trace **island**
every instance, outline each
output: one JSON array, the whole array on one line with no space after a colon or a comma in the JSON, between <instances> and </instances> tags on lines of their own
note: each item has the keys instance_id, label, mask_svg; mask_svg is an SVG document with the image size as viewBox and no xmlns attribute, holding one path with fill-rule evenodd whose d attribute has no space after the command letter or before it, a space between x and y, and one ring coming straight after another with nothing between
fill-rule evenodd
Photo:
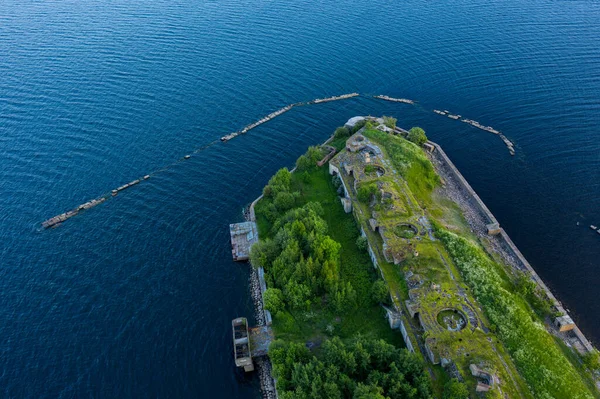
<instances>
[{"instance_id":1,"label":"island","mask_svg":"<svg viewBox=\"0 0 600 399\"><path fill-rule=\"evenodd\" d=\"M256 333L236 336L251 360L253 347L261 348L256 356L266 397L293 398L571 398L598 398L597 378L600 365L597 352L509 238L506 232L440 147L429 140L421 128L406 130L396 127L396 118L355 117L339 128L325 144L308 148L291 171L283 167L270 179L261 196L248 207L247 222L230 225L234 260L250 260L258 315Z\"/></svg>"}]
</instances>

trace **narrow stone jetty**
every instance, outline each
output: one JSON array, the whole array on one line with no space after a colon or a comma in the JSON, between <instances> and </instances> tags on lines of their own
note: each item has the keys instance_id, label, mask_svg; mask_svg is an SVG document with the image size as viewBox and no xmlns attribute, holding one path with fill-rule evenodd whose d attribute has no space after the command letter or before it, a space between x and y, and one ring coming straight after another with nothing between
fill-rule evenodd
<instances>
[{"instance_id":1,"label":"narrow stone jetty","mask_svg":"<svg viewBox=\"0 0 600 399\"><path fill-rule=\"evenodd\" d=\"M74 209L53 217L43 222L42 223L42 227L45 228L57 227L63 222L72 217L78 215L82 211L90 209L104 202L109 198L108 193L98 198L93 199L85 203L80 205ZM116 196L120 192L133 186L139 184L142 180L146 180L150 178L150 175L145 175L143 178L134 180L131 182L121 186L115 189L111 190L111 195Z\"/></svg>"},{"instance_id":2,"label":"narrow stone jetty","mask_svg":"<svg viewBox=\"0 0 600 399\"><path fill-rule=\"evenodd\" d=\"M396 102L410 104L414 104L414 101L409 99L399 98L395 98L384 95L375 95L374 98L392 102Z\"/></svg>"},{"instance_id":3,"label":"narrow stone jetty","mask_svg":"<svg viewBox=\"0 0 600 399\"><path fill-rule=\"evenodd\" d=\"M80 211L86 210L94 207L106 201L107 197L100 197L92 200L80 205L76 208L51 218L43 222L42 223L42 227L47 228L58 227L61 223L74 216L80 213Z\"/></svg>"},{"instance_id":4,"label":"narrow stone jetty","mask_svg":"<svg viewBox=\"0 0 600 399\"><path fill-rule=\"evenodd\" d=\"M251 130L263 124L288 111L293 108L293 105L288 105L264 117L258 121L251 124L243 128L239 133L244 134L250 130Z\"/></svg>"},{"instance_id":5,"label":"narrow stone jetty","mask_svg":"<svg viewBox=\"0 0 600 399\"><path fill-rule=\"evenodd\" d=\"M486 126L474 120L469 119L465 119L460 120L463 122L471 125L482 130L495 134L500 134L500 132L490 126Z\"/></svg>"},{"instance_id":6,"label":"narrow stone jetty","mask_svg":"<svg viewBox=\"0 0 600 399\"><path fill-rule=\"evenodd\" d=\"M507 147L509 151L509 152L513 157L515 154L514 144L507 138L507 137L500 133L499 135Z\"/></svg>"},{"instance_id":7,"label":"narrow stone jetty","mask_svg":"<svg viewBox=\"0 0 600 399\"><path fill-rule=\"evenodd\" d=\"M226 142L259 126L279 116L295 107L328 102L346 99L359 96L359 93L352 93L320 99L317 99L306 102L299 102L288 105L272 113L271 113L257 121L244 127L244 128L239 131L234 132L221 137L221 142Z\"/></svg>"},{"instance_id":8,"label":"narrow stone jetty","mask_svg":"<svg viewBox=\"0 0 600 399\"><path fill-rule=\"evenodd\" d=\"M359 96L359 93L349 93L351 94L346 94L338 96L334 96L326 98L312 100L306 104L316 104L334 101L342 100Z\"/></svg>"},{"instance_id":9,"label":"narrow stone jetty","mask_svg":"<svg viewBox=\"0 0 600 399\"><path fill-rule=\"evenodd\" d=\"M443 110L434 109L433 112L439 115L447 117L454 120L459 120L472 126L485 131L498 135L506 145L511 156L514 156L516 151L515 152L514 144L505 136L499 131L490 126L486 126L482 124L477 121L470 119L464 118L460 115L456 115L452 114L447 110Z\"/></svg>"}]
</instances>

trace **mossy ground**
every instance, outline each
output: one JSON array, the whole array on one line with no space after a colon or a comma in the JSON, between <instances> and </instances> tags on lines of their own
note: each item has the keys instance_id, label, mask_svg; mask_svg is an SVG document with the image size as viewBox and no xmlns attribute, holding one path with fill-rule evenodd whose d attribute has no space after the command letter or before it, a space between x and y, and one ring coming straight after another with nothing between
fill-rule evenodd
<instances>
[{"instance_id":1,"label":"mossy ground","mask_svg":"<svg viewBox=\"0 0 600 399\"><path fill-rule=\"evenodd\" d=\"M529 390L504 349L492 332L481 331L481 323L489 328L489 323L481 311L441 242L431 239L419 223L419 217L425 216L434 222L448 224L456 231L473 236L458 206L435 191L440 181L422 150L407 141L373 130L366 130L363 135L378 145L383 153L381 162L385 164L386 174L380 177L372 174L355 173L351 176L341 173L348 187L376 182L382 190L388 194L386 199L379 198L374 202L360 202L352 188L350 195L356 208L354 213L367 234L384 277L390 288L394 302L398 308L405 309L404 302L409 299L410 279L406 279L407 273L413 274L413 278L424 281L422 285L413 286L413 291L421 297L417 300L420 319L407 320L418 333L416 338L422 342L426 339L435 339L436 348L440 354L454 361L469 385L474 388L476 380L470 376L468 368L471 363L484 364L503 381L501 387L488 393L488 397L502 397L503 393L511 397L527 396ZM437 314L441 309L450 308L462 310L463 306L468 306L476 316L478 328L472 328L471 324L459 332L447 331L437 323ZM397 226L403 222L418 226L421 234L411 239L399 237L394 232ZM383 251L384 236L388 248L393 253L403 256L404 260L399 265L386 261ZM342 156L346 164L356 161L360 163L362 158L357 155L347 154ZM434 389L439 393L446 378L435 378ZM380 230L376 232L371 229L368 223L369 218L375 218ZM437 366L430 368L434 376L440 371ZM355 171L364 169L364 164L356 165ZM421 319L427 331L420 331ZM435 290L431 290L432 284L440 287ZM393 156L389 155L390 150L395 152Z\"/></svg>"}]
</instances>

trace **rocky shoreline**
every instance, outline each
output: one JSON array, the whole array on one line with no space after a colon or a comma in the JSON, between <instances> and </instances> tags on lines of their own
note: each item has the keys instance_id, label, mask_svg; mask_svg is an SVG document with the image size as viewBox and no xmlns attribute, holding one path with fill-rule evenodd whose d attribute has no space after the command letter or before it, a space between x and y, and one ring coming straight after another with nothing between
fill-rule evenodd
<instances>
[{"instance_id":1,"label":"rocky shoreline","mask_svg":"<svg viewBox=\"0 0 600 399\"><path fill-rule=\"evenodd\" d=\"M272 376L272 366L268 356L262 356L254 359L257 372L260 383L261 394L264 399L276 399L278 396L275 386L275 382ZM249 287L255 310L255 322L257 326L264 326L266 321L259 278L257 270L252 265L249 280ZM254 221L254 214L253 207L256 202L255 200L252 204L244 209L244 218L248 221Z\"/></svg>"}]
</instances>

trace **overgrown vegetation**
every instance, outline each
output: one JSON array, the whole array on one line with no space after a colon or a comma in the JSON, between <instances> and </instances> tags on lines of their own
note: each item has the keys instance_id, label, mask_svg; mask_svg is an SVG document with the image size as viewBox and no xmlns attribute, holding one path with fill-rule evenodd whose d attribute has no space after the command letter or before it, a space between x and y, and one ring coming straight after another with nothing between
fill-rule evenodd
<instances>
[{"instance_id":1,"label":"overgrown vegetation","mask_svg":"<svg viewBox=\"0 0 600 399\"><path fill-rule=\"evenodd\" d=\"M270 357L273 363L273 370L277 383L279 395L282 399L329 398L391 399L398 398L407 399L430 398L430 387L428 377L423 371L423 363L405 350L401 350L381 340L358 338L346 343L335 337L324 343L319 357L313 356L304 344L275 341L270 348Z\"/></svg>"},{"instance_id":2,"label":"overgrown vegetation","mask_svg":"<svg viewBox=\"0 0 600 399\"><path fill-rule=\"evenodd\" d=\"M357 192L357 196L359 200L360 201L364 203L369 203L372 199L373 197L377 195L378 191L378 189L376 183L366 183L368 184L363 184L359 186Z\"/></svg>"},{"instance_id":3,"label":"overgrown vegetation","mask_svg":"<svg viewBox=\"0 0 600 399\"><path fill-rule=\"evenodd\" d=\"M456 379L452 378L444 386L443 399L464 399L469 396L469 392L467 386Z\"/></svg>"},{"instance_id":4,"label":"overgrown vegetation","mask_svg":"<svg viewBox=\"0 0 600 399\"><path fill-rule=\"evenodd\" d=\"M429 379L423 372L422 364L411 354L397 348L403 346L402 336L389 328L380 304L389 302L390 296L387 287L375 272L366 249L368 244L360 234L352 214L345 214L336 191L342 183L330 177L325 167L319 168L306 162L306 168L292 174L285 169L278 171L263 191L264 197L255 208L261 241L251 250L251 264L264 267L268 288L264 295L265 306L273 314L273 327L278 340L269 351L278 380L279 395L284 398L327 397L343 398L362 397L369 398L382 396L363 396L375 392L389 398L412 397L428 397ZM336 342L336 348L345 348L349 359L360 354L353 351L358 348L367 348L366 356L356 357L358 364L355 371L346 367L338 369L326 355L330 342ZM379 354L368 352L370 348L386 348L392 361L377 368ZM304 359L297 365L292 365L285 359ZM279 199L291 197L293 206ZM304 156L310 160L310 151ZM365 358L374 364L365 364ZM412 396L404 395L410 391Z\"/></svg>"},{"instance_id":5,"label":"overgrown vegetation","mask_svg":"<svg viewBox=\"0 0 600 399\"><path fill-rule=\"evenodd\" d=\"M397 119L389 116L383 116L383 119L384 125L388 127L389 128L393 129L396 127Z\"/></svg>"},{"instance_id":6,"label":"overgrown vegetation","mask_svg":"<svg viewBox=\"0 0 600 399\"><path fill-rule=\"evenodd\" d=\"M369 129L364 132L365 136L382 144L396 169L406 181L411 191L415 196L424 201L429 201L432 191L439 183L439 177L435 171L432 164L420 148L416 145L410 142L374 129Z\"/></svg>"},{"instance_id":7,"label":"overgrown vegetation","mask_svg":"<svg viewBox=\"0 0 600 399\"><path fill-rule=\"evenodd\" d=\"M427 141L427 137L424 130L422 128L418 127L414 127L409 130L409 132L407 138L412 142L419 146L421 146Z\"/></svg>"},{"instance_id":8,"label":"overgrown vegetation","mask_svg":"<svg viewBox=\"0 0 600 399\"><path fill-rule=\"evenodd\" d=\"M512 356L521 374L534 392L536 398L593 398L584 384L578 372L559 349L550 335L541 324L534 319L529 311L516 299L514 294L504 288L502 280L496 271L496 266L480 247L466 239L438 227L435 234L441 239L461 273L484 308L486 313L498 335Z\"/></svg>"}]
</instances>

